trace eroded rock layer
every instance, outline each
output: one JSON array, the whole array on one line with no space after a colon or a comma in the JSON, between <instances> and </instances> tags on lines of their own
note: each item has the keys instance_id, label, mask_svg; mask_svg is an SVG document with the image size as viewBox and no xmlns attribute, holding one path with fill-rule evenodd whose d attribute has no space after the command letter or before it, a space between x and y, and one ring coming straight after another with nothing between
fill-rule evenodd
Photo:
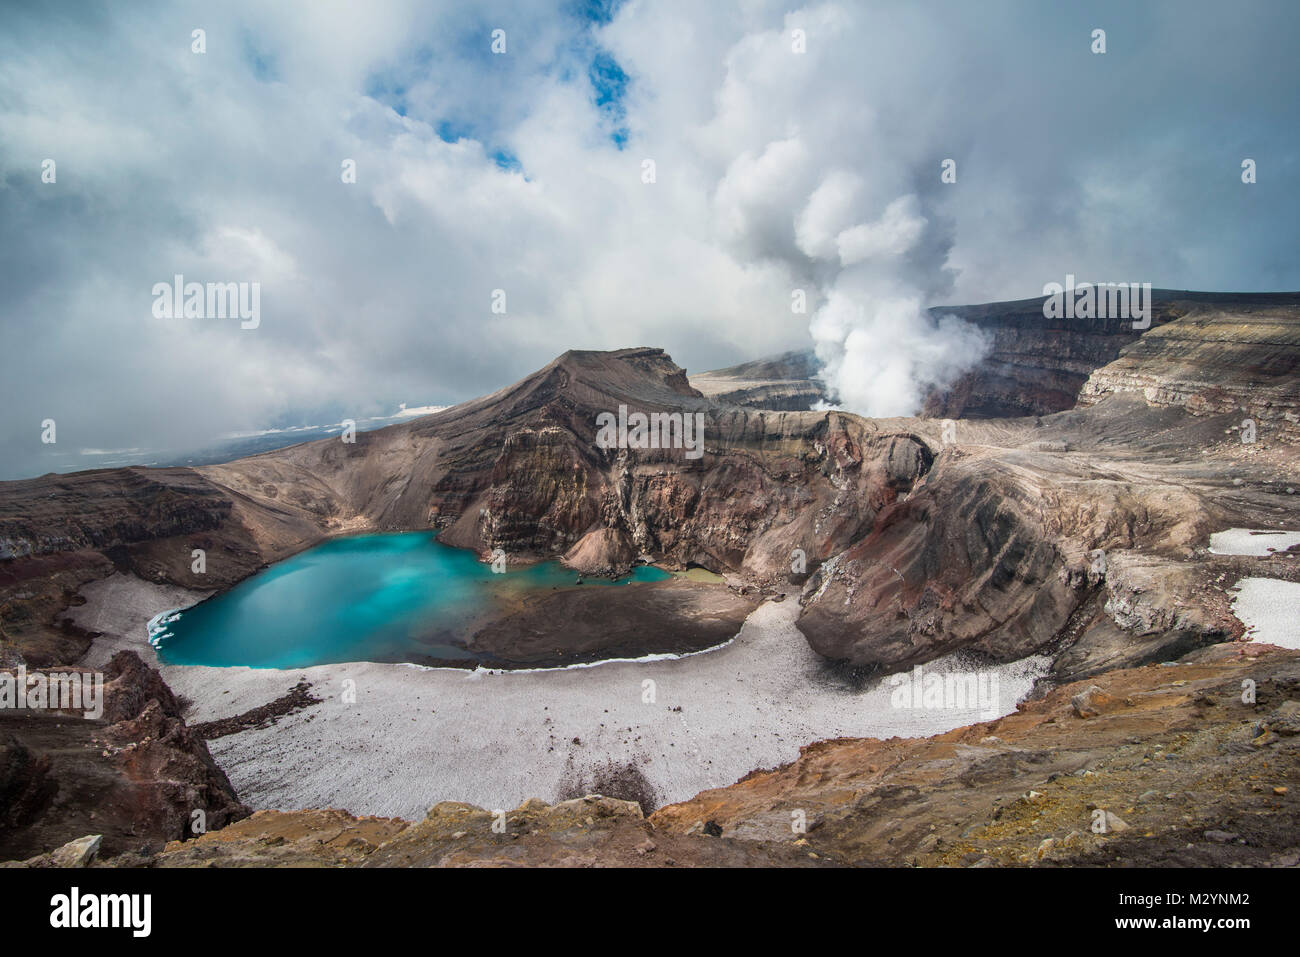
<instances>
[{"instance_id":1,"label":"eroded rock layer","mask_svg":"<svg viewBox=\"0 0 1300 957\"><path fill-rule=\"evenodd\" d=\"M932 393L926 400L925 415L948 418L1005 417L1047 414L1073 408L1083 395L1085 401L1116 391L1142 391L1149 399L1186 397L1213 387L1204 377L1217 369L1241 389L1259 373L1295 394L1300 293L1213 293L1154 289L1149 319L1118 318L1045 318L1042 298L977 305L934 308L932 314L957 316L980 327L989 336L990 352L975 368L948 389ZM1093 376L1113 363L1112 375ZM1211 402L1205 410L1229 411Z\"/></svg>"},{"instance_id":2,"label":"eroded rock layer","mask_svg":"<svg viewBox=\"0 0 1300 957\"><path fill-rule=\"evenodd\" d=\"M866 419L836 411L781 411L731 403L789 399L761 387L761 376L786 372L750 368L745 386L722 403L701 393L660 349L568 353L512 387L442 412L343 441L328 439L203 468L105 470L0 484L0 664L69 665L85 654L96 634L68 626L62 616L87 583L119 571L198 591L221 588L330 535L367 530L438 529L443 541L488 555L500 547L513 562L559 557L586 575L622 572L641 559L723 573L751 596L802 588L800 627L815 651L868 672L894 672L962 648L1004 661L1040 651L1055 655L1054 677L1067 681L1182 655L1243 634L1229 607L1229 588L1244 575L1300 581L1295 555L1215 556L1206 550L1210 533L1227 528L1300 529L1296 376L1300 322L1295 296L1158 295L1153 325L1143 335L1126 324L1042 324L1040 301L968 308L965 316L990 330L995 349L972 376L926 406L937 418ZM609 449L597 441L598 415L628 412L704 418L703 443ZM7 813L35 823L48 805L42 755L58 747L8 744ZM178 712L155 694L156 704L112 725L133 728L134 742L172 740L203 777L202 754L187 745ZM187 792L184 801L153 800L160 834L175 832L176 809L201 799ZM240 813L217 779L205 785L213 813L232 818ZM138 765L146 785L170 780L164 762ZM190 563L194 548L207 553L201 574Z\"/></svg>"}]
</instances>

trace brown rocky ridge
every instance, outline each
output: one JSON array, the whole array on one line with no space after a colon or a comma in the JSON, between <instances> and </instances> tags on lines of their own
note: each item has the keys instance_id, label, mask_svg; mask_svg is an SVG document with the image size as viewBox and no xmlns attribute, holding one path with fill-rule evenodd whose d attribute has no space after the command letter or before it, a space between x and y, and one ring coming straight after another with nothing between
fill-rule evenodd
<instances>
[{"instance_id":1,"label":"brown rocky ridge","mask_svg":"<svg viewBox=\"0 0 1300 957\"><path fill-rule=\"evenodd\" d=\"M588 575L625 572L636 560L726 574L746 600L788 592L802 603L798 625L815 651L862 673L888 674L960 649L1003 661L1049 652L1055 680L1094 683L1120 701L1160 701L1148 721L1120 709L1138 745L1173 748L1170 727L1226 714L1156 694L1172 670L1150 666L1217 650L1243 636L1229 608L1230 586L1247 574L1300 582L1294 554L1215 556L1207 551L1209 533L1227 528L1300 528L1300 295L1158 293L1152 328L1042 320L1041 299L952 310L986 328L994 349L980 366L925 407L931 418L866 419L837 411L776 410L714 401L659 349L568 353L508 389L405 424L358 435L355 445L332 438L199 469L111 469L0 484L0 648L9 664L75 664L95 640L61 623L84 584L118 571L191 589L223 588L328 536L363 530L438 529L442 540L486 556L502 547L514 562L556 557ZM820 822L797 847L814 862L906 863L908 852L923 863L970 863L918 850L923 836L894 850L878 827L963 774L963 758L945 741L829 742L810 746L797 764L726 789L731 796L701 813L657 811L649 825L607 815L624 828L696 838L684 832L713 823L725 840L752 840L786 863L790 844L759 822L789 806L773 802L760 812L747 797L761 779L780 793L807 788ZM601 450L595 441L595 416L623 405L707 416L704 455L695 461L677 449ZM624 860L622 838L581 837L566 811L512 839L521 860L558 863L573 840L589 848L571 860ZM798 405L813 389L800 386L787 357L701 383L734 401ZM1282 775L1291 789L1270 811L1287 814L1295 773L1289 737L1268 742L1264 751L1214 751L1248 721L1267 723L1268 714L1218 722L1213 755L1227 755L1224 774ZM1083 738L1113 716L1032 721L1036 708L1065 708L1057 691L1003 720L1035 750L1082 748L1069 721L1095 721ZM1250 666L1286 692L1295 653L1260 651L1257 663L1215 658L1195 678L1218 700ZM506 861L486 843L469 852L434 827L429 839L450 856L412 851L411 862ZM706 592L673 584L659 590L659 622L687 622ZM933 755L935 778L879 780L886 754ZM17 779L62 743L15 731ZM534 662L561 632L492 652ZM1188 778L1178 786L1211 794L1211 751L1190 752L1204 780ZM624 652L627 634L603 648L598 634L561 656ZM944 798L906 813L941 831ZM563 620L582 590L557 592L550 620ZM1058 776L1035 790L1050 798L1074 772L1047 762ZM976 749L1003 729L950 733ZM1233 815L1254 807L1254 791L1224 797ZM1029 761L984 754L1015 779ZM971 850L998 863L1024 863L1016 851ZM208 575L190 573L190 549L208 551ZM847 824L830 812L853 801L865 816ZM1268 771L1232 764L1239 756L1266 755ZM1243 418L1257 428L1257 441L1240 440ZM792 554L806 555L806 573L792 573ZM1286 856L1274 832L1260 846ZM1085 837L1079 859L1103 850ZM674 844L673 861L694 859Z\"/></svg>"}]
</instances>

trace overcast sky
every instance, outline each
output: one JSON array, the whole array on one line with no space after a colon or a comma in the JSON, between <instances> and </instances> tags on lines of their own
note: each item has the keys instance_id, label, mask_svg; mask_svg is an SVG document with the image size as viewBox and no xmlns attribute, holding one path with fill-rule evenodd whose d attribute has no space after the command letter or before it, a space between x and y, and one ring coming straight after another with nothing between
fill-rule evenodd
<instances>
[{"instance_id":1,"label":"overcast sky","mask_svg":"<svg viewBox=\"0 0 1300 957\"><path fill-rule=\"evenodd\" d=\"M925 306L1029 297L1066 275L1198 290L1300 289L1298 3L826 3L797 8L761 0L599 3L236 2L219 5L8 3L0 23L0 478L38 474L55 467L56 451L198 447L220 434L394 413L398 404L447 404L499 389L569 349L660 345L692 372L818 343L841 369L859 412L907 412L924 382L955 376L981 346L968 330L931 324ZM260 283L260 326L242 330L238 321L155 317L153 286L178 274L188 281ZM57 422L57 446L40 443L44 419ZM1258 183L1241 183L1242 159L1256 160ZM807 291L807 313L792 312L792 290ZM943 160L956 161L956 183L940 182ZM505 314L492 313L493 290L505 290ZM356 183L342 182L343 160L355 160ZM1096 28L1105 29L1106 53L1091 52ZM193 30L205 30L206 53L193 52ZM493 30L504 30L505 53L492 52Z\"/></svg>"}]
</instances>

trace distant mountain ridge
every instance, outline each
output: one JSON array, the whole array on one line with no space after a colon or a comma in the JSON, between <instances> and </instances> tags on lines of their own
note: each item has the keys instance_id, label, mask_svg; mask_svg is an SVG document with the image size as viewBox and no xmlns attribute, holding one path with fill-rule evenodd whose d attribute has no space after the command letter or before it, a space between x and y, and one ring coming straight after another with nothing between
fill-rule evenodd
<instances>
[{"instance_id":1,"label":"distant mountain ridge","mask_svg":"<svg viewBox=\"0 0 1300 957\"><path fill-rule=\"evenodd\" d=\"M1127 319L1045 319L1042 298L932 308L933 316L955 315L986 330L992 337L992 350L977 366L944 390L932 390L925 398L922 415L939 418L998 418L1055 413L1115 392L1140 391L1152 402L1209 408L1248 407L1264 414L1299 413L1300 374L1295 316L1300 307L1300 292L1262 293L1228 293L1154 289L1151 330L1135 330ZM813 349L789 352L691 376L691 383L718 402L782 410L808 409L822 402L834 404L835 398L817 377L820 366ZM1250 369L1259 374L1256 384L1233 389L1230 381ZM1219 382L1227 373L1228 387Z\"/></svg>"},{"instance_id":2,"label":"distant mountain ridge","mask_svg":"<svg viewBox=\"0 0 1300 957\"><path fill-rule=\"evenodd\" d=\"M161 468L172 467L191 467L216 464L339 434L343 431L343 423L298 426L222 436L197 449L158 449L82 450L61 453L51 450L47 453L51 460L46 467L50 471L63 474L91 469L142 466ZM360 418L355 424L358 431L368 431L446 408L441 406L404 409L392 415Z\"/></svg>"}]
</instances>

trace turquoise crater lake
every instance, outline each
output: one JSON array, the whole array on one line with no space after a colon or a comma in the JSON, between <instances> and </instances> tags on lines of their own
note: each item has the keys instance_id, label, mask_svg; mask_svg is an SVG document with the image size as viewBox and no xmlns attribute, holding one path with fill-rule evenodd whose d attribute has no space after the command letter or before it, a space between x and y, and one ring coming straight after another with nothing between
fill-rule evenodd
<instances>
[{"instance_id":1,"label":"turquoise crater lake","mask_svg":"<svg viewBox=\"0 0 1300 957\"><path fill-rule=\"evenodd\" d=\"M478 621L534 593L557 589L658 581L672 577L668 571L643 565L621 580L591 579L576 587L577 573L554 562L544 562L495 574L471 552L439 544L432 532L415 532L335 538L265 569L227 591L180 612L169 613L150 624L150 640L164 663L178 665L239 666L287 669L354 661L473 664L494 662L464 647Z\"/></svg>"}]
</instances>

